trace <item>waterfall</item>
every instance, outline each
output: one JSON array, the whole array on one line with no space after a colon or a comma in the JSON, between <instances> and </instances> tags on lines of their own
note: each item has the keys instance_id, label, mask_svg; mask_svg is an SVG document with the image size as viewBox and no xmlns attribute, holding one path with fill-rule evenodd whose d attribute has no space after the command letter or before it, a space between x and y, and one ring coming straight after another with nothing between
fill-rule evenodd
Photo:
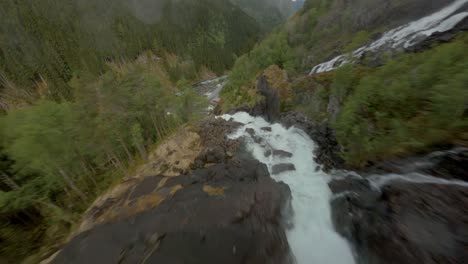
<instances>
[{"instance_id":1,"label":"waterfall","mask_svg":"<svg viewBox=\"0 0 468 264\"><path fill-rule=\"evenodd\" d=\"M351 58L360 58L367 52L374 52L381 49L390 48L388 49L408 48L420 42L431 35L436 32L444 32L450 30L465 18L468 17L468 11L461 11L457 13L458 10L468 3L468 0L456 0L439 11L407 24L391 30L385 33L382 37L368 45L361 47L357 49L349 55L345 54L337 56L329 61L317 65L310 71L309 75L313 74L333 70L347 63L349 63Z\"/></svg>"},{"instance_id":2,"label":"waterfall","mask_svg":"<svg viewBox=\"0 0 468 264\"><path fill-rule=\"evenodd\" d=\"M464 187L468 187L468 182L460 180L452 180L444 179L432 176L419 173L409 173L404 175L396 174L375 175L368 178L373 187L379 189L383 186L387 185L393 182L404 182L425 184L426 183L444 185L455 185Z\"/></svg>"},{"instance_id":3,"label":"waterfall","mask_svg":"<svg viewBox=\"0 0 468 264\"><path fill-rule=\"evenodd\" d=\"M332 223L330 201L332 194L328 186L330 176L321 170L317 170L313 152L315 144L306 133L299 129L293 127L288 129L279 124L270 124L260 117L253 117L246 113L240 112L233 115L222 115L223 119L228 120L232 119L243 124L238 130L228 137L234 139L244 137L248 149L256 159L267 165L269 172L276 181L281 181L290 186L294 213L292 221L294 226L286 233L292 251L298 264L322 263L345 264L351 264L355 262L350 246L346 240L335 232ZM285 165L285 171L274 174L276 165Z\"/></svg>"}]
</instances>

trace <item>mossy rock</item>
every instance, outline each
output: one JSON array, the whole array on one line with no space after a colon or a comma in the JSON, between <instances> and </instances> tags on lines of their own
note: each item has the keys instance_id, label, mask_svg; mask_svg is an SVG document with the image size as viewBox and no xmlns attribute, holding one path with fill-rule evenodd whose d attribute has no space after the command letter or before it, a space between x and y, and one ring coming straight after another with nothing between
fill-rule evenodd
<instances>
[{"instance_id":1,"label":"mossy rock","mask_svg":"<svg viewBox=\"0 0 468 264\"><path fill-rule=\"evenodd\" d=\"M294 96L294 92L292 88L292 84L288 77L287 72L276 65L270 65L261 75L265 76L269 84L270 89L279 91L280 99L281 110L284 111L288 110L292 107Z\"/></svg>"}]
</instances>

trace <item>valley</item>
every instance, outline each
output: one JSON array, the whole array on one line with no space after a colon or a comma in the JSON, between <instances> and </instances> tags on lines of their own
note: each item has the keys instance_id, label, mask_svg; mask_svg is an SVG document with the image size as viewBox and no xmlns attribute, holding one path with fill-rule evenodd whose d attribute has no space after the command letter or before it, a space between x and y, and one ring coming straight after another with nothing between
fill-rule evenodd
<instances>
[{"instance_id":1,"label":"valley","mask_svg":"<svg viewBox=\"0 0 468 264\"><path fill-rule=\"evenodd\" d=\"M47 1L47 6L23 0L8 4L1 13L7 22L0 29L0 78L0 236L0 263L278 263L347 263L389 264L394 263L463 263L467 261L468 215L465 209L468 204L468 0L368 0L244 1L240 0L156 1Z\"/></svg>"}]
</instances>

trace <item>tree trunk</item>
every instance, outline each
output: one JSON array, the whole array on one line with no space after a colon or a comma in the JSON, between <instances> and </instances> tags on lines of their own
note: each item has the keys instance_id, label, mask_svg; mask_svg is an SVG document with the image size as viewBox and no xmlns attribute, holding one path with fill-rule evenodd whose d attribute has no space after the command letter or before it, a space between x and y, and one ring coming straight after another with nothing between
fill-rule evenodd
<instances>
[{"instance_id":1,"label":"tree trunk","mask_svg":"<svg viewBox=\"0 0 468 264\"><path fill-rule=\"evenodd\" d=\"M92 182L95 188L99 187L98 186L96 180L95 181L94 176L95 174L91 172L87 166L86 167L85 161L81 160L80 160L81 165L83 170L86 177L87 178Z\"/></svg>"},{"instance_id":2,"label":"tree trunk","mask_svg":"<svg viewBox=\"0 0 468 264\"><path fill-rule=\"evenodd\" d=\"M134 160L133 156L129 150L127 146L121 137L119 137L118 140L121 144L131 164L134 164Z\"/></svg>"},{"instance_id":3,"label":"tree trunk","mask_svg":"<svg viewBox=\"0 0 468 264\"><path fill-rule=\"evenodd\" d=\"M18 190L20 188L19 185L16 184L13 179L10 178L5 172L1 172L0 177L1 181L12 190Z\"/></svg>"},{"instance_id":4,"label":"tree trunk","mask_svg":"<svg viewBox=\"0 0 468 264\"><path fill-rule=\"evenodd\" d=\"M36 203L45 207L51 211L52 211L54 215L55 215L62 220L71 224L75 224L70 218L65 215L67 215L62 208L61 208L50 201L45 202L41 201L35 201Z\"/></svg>"},{"instance_id":5,"label":"tree trunk","mask_svg":"<svg viewBox=\"0 0 468 264\"><path fill-rule=\"evenodd\" d=\"M69 187L84 201L88 200L87 199L87 196L78 188L67 174L63 169L59 169L59 172L61 176L62 176Z\"/></svg>"},{"instance_id":6,"label":"tree trunk","mask_svg":"<svg viewBox=\"0 0 468 264\"><path fill-rule=\"evenodd\" d=\"M154 127L157 134L157 141L162 139L162 135L160 130L158 126L158 124L152 113L151 112L150 116Z\"/></svg>"},{"instance_id":7,"label":"tree trunk","mask_svg":"<svg viewBox=\"0 0 468 264\"><path fill-rule=\"evenodd\" d=\"M140 143L136 144L136 145L140 155L143 159L144 161L148 161L148 155L146 150L142 143Z\"/></svg>"},{"instance_id":8,"label":"tree trunk","mask_svg":"<svg viewBox=\"0 0 468 264\"><path fill-rule=\"evenodd\" d=\"M162 125L163 135L164 137L168 135L167 119L168 118L164 117L162 119Z\"/></svg>"},{"instance_id":9,"label":"tree trunk","mask_svg":"<svg viewBox=\"0 0 468 264\"><path fill-rule=\"evenodd\" d=\"M115 168L120 169L123 173L126 177L127 176L127 172L122 164L120 160L115 153L111 152L107 154L113 164Z\"/></svg>"}]
</instances>

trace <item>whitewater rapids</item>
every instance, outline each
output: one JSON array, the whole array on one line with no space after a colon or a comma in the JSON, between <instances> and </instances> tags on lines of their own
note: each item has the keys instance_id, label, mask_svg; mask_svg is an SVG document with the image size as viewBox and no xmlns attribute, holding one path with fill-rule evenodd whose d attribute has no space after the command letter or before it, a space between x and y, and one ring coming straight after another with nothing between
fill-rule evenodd
<instances>
[{"instance_id":1,"label":"whitewater rapids","mask_svg":"<svg viewBox=\"0 0 468 264\"><path fill-rule=\"evenodd\" d=\"M287 231L287 237L292 251L298 264L324 263L341 264L354 264L354 258L350 246L346 240L335 232L332 223L330 201L332 194L327 182L332 178L321 170L316 170L317 165L314 160L314 153L315 143L301 130L293 127L288 129L279 124L271 124L260 117L253 117L246 113L240 112L233 115L222 115L222 119L235 121L243 124L238 130L229 136L233 139L245 137L247 147L256 159L267 165L269 172L276 181L282 181L290 186L292 197L292 206L294 211L293 222L293 227ZM284 172L274 176L272 172L273 165L283 163L293 163L297 170ZM281 157L272 155L266 156L265 151L280 150L292 153L292 157ZM253 136L246 131L248 127L256 132ZM265 127L271 127L271 132L268 131Z\"/></svg>"}]
</instances>

